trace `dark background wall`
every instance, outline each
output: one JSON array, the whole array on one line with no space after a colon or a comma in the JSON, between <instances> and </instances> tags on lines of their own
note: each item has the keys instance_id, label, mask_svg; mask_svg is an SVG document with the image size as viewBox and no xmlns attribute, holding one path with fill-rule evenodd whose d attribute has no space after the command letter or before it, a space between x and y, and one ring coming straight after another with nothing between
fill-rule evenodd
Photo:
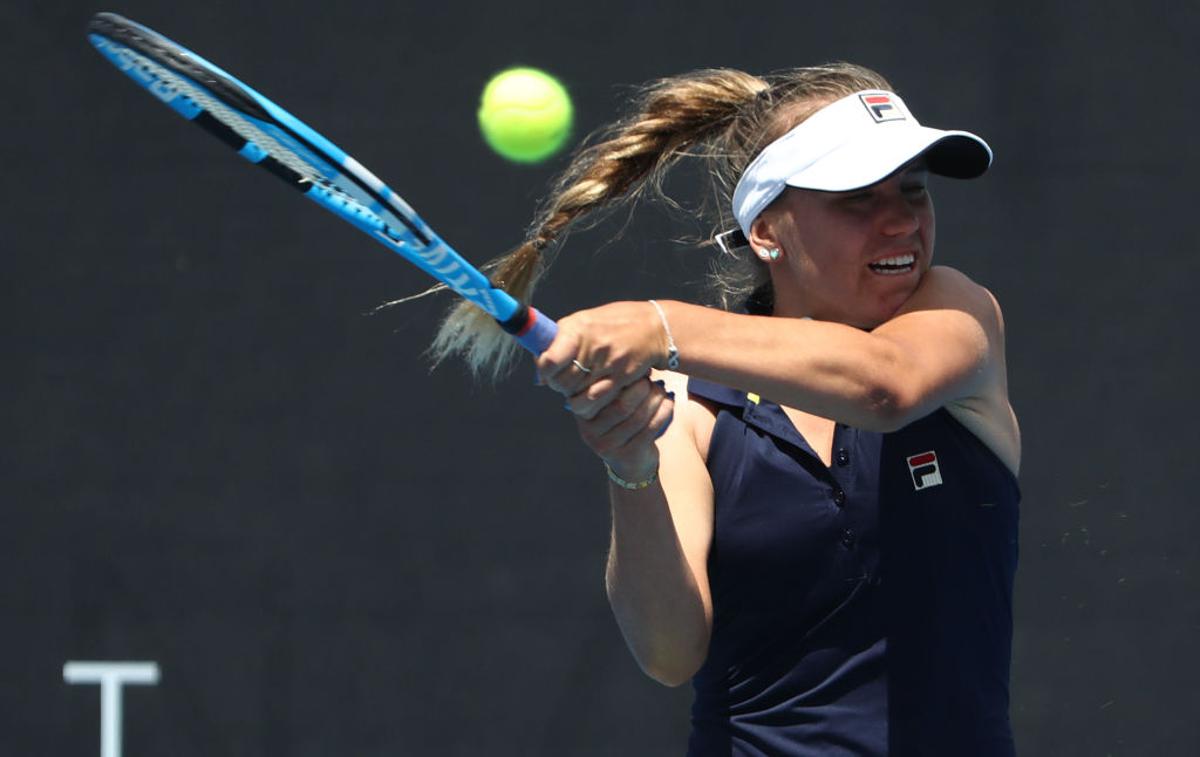
<instances>
[{"instance_id":1,"label":"dark background wall","mask_svg":"<svg viewBox=\"0 0 1200 757\"><path fill-rule=\"evenodd\" d=\"M416 271L248 168L118 76L83 39L89 3L17 1L0 9L6 187L0 209L4 361L0 509L0 755L96 753L98 689L64 684L66 660L152 660L162 669L158 686L125 688L125 755L656 755L682 752L690 691L661 689L637 671L609 615L601 585L608 519L600 466L577 442L555 396L532 386L528 365L496 386L475 383L453 364L431 373L421 355L445 300L427 300L369 316L373 306L426 285ZM481 262L516 242L560 160L532 170L504 163L484 149L473 120L479 91L491 72L518 62L558 73L575 96L580 136L612 118L635 83L699 67L732 66L755 71L850 58L885 72L925 123L974 129L991 140L998 160L983 182L938 182L939 257L992 288L1006 308L1012 397L1026 434L1012 713L1023 755L1192 755L1200 748L1200 711L1193 691L1200 634L1195 318L1198 24L1195 4L821 3L551 3L214 2L127 2L110 8L159 29L262 89L339 142L395 186L466 256ZM573 236L537 301L551 315L619 297L697 297L707 255L671 241L699 229L648 208L610 245L624 218Z\"/></svg>"}]
</instances>

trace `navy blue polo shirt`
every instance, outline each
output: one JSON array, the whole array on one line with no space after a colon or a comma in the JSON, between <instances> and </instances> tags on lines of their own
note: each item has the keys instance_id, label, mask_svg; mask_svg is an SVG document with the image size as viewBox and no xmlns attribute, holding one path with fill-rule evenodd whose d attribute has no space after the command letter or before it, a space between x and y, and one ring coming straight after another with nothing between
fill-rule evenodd
<instances>
[{"instance_id":1,"label":"navy blue polo shirt","mask_svg":"<svg viewBox=\"0 0 1200 757\"><path fill-rule=\"evenodd\" d=\"M826 467L776 403L722 386L691 378L688 392L712 401L718 410L707 462L714 487L714 534L707 565L713 601L713 628L707 660L695 678L689 755L855 755L1011 757L1014 752L1008 717L1008 685L1012 622L1011 601L1017 554L1018 484L1008 467L943 408L889 435L836 425L831 466Z\"/></svg>"}]
</instances>

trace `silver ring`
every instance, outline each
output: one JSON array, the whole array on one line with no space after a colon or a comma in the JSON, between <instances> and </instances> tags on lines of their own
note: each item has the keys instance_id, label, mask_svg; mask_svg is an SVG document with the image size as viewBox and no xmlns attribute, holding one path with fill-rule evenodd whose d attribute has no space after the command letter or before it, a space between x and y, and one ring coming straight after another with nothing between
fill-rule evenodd
<instances>
[{"instance_id":1,"label":"silver ring","mask_svg":"<svg viewBox=\"0 0 1200 757\"><path fill-rule=\"evenodd\" d=\"M572 364L577 368L584 374L591 374L592 370L584 366L581 362L576 359L572 359Z\"/></svg>"}]
</instances>

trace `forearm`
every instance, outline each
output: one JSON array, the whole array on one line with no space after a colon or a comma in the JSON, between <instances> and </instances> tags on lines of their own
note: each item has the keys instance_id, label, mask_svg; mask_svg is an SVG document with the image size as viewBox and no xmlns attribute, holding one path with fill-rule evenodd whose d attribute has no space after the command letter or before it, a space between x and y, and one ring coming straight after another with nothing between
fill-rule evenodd
<instances>
[{"instance_id":1,"label":"forearm","mask_svg":"<svg viewBox=\"0 0 1200 757\"><path fill-rule=\"evenodd\" d=\"M841 324L803 319L740 315L680 302L662 302L680 357L680 369L683 373L755 393L779 403L865 429L887 431L904 424L910 403L902 394L902 356L896 346L865 331Z\"/></svg>"},{"instance_id":2,"label":"forearm","mask_svg":"<svg viewBox=\"0 0 1200 757\"><path fill-rule=\"evenodd\" d=\"M674 686L686 682L700 666L707 652L710 624L710 598L690 565L662 489L657 484L641 491L629 491L610 485L613 517L612 541L607 570L607 591L614 614L629 647L646 674L667 685Z\"/></svg>"}]
</instances>

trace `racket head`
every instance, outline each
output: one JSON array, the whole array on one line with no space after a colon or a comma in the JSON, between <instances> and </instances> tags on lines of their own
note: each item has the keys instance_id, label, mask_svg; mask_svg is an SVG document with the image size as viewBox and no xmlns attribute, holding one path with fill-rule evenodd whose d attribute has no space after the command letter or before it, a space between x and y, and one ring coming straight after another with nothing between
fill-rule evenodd
<instances>
[{"instance_id":1,"label":"racket head","mask_svg":"<svg viewBox=\"0 0 1200 757\"><path fill-rule=\"evenodd\" d=\"M97 13L88 24L88 37L95 48L131 79L187 119L205 128L247 159L282 178L322 207L350 222L487 312L523 345L537 354L549 344L557 327L551 319L537 319L531 310L497 287L441 239L401 197L346 152L281 107L213 63L151 29L114 13Z\"/></svg>"},{"instance_id":2,"label":"racket head","mask_svg":"<svg viewBox=\"0 0 1200 757\"><path fill-rule=\"evenodd\" d=\"M251 147L242 148L245 157L259 163L261 151L311 183L323 185L368 208L391 226L409 231L417 245L430 246L436 236L404 200L332 142L234 76L204 58L147 27L113 13L97 13L88 24L88 38L96 48L129 77L189 120L195 120L204 114L229 128ZM228 143L232 137L216 134Z\"/></svg>"}]
</instances>

